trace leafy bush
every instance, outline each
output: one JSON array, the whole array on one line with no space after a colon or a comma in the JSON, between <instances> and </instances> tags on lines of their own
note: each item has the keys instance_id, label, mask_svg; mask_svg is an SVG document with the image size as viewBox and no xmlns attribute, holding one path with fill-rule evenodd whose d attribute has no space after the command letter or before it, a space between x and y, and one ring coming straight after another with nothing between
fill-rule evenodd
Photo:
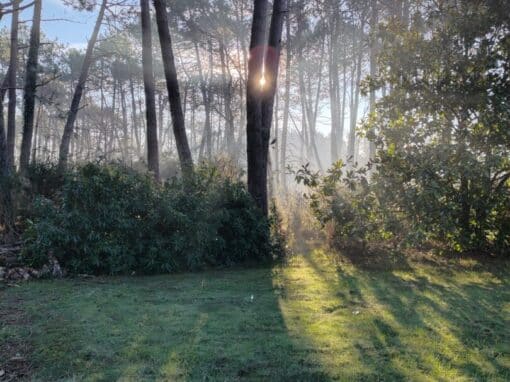
<instances>
[{"instance_id":1,"label":"leafy bush","mask_svg":"<svg viewBox=\"0 0 510 382\"><path fill-rule=\"evenodd\" d=\"M321 176L319 172L313 172L308 165L303 166L296 173L296 181L305 185L309 191L303 195L309 200L309 204L314 215L321 225L328 228L330 244L336 247L361 246L364 250L368 243L383 240L393 240L398 239L402 231L402 224L399 218L392 210L384 198L384 193L373 184L369 184L367 178L368 168L358 168L346 169L341 160L332 165L325 175Z\"/></svg>"},{"instance_id":2,"label":"leafy bush","mask_svg":"<svg viewBox=\"0 0 510 382\"><path fill-rule=\"evenodd\" d=\"M346 170L341 161L334 164L324 176L310 170L308 166L303 166L296 174L296 180L307 187L309 191L305 195L315 217L328 232L332 246L343 247L360 243L364 249L368 243L390 243L394 245L417 246L432 242L440 243L450 250L458 252L478 251L494 253L506 253L510 247L510 200L506 186L491 191L491 183L477 180L481 173L475 161L471 162L471 169L458 169L452 164L448 166L442 165L438 160L420 161L412 160L411 155L396 158L396 153L380 153L378 172L371 174L370 183L367 179L368 168L354 168ZM469 181L467 228L460 223L463 212L458 186L450 177L455 178L459 173ZM442 172L443 181L436 174Z\"/></svg>"},{"instance_id":3,"label":"leafy bush","mask_svg":"<svg viewBox=\"0 0 510 382\"><path fill-rule=\"evenodd\" d=\"M197 170L193 178L185 181L176 178L164 184L159 184L150 177L117 165L102 166L94 164L88 164L66 174L61 192L55 197L40 196L35 199L28 227L24 234L25 247L24 256L28 263L42 265L50 252L72 273L108 274L124 274L132 272L149 273L159 273L198 269L211 266L227 266L248 261L271 261L276 248L270 237L270 223L257 208L242 184L238 181L222 177L214 167L204 165Z\"/></svg>"}]
</instances>

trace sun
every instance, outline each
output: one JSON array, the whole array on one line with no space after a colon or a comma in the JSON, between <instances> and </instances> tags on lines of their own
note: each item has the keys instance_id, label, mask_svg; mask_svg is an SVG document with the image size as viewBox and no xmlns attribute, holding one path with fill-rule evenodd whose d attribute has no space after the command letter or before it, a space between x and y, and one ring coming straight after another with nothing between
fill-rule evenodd
<instances>
[{"instance_id":1,"label":"sun","mask_svg":"<svg viewBox=\"0 0 510 382\"><path fill-rule=\"evenodd\" d=\"M264 88L265 87L267 82L265 77L263 74L259 80L259 82L260 88Z\"/></svg>"}]
</instances>

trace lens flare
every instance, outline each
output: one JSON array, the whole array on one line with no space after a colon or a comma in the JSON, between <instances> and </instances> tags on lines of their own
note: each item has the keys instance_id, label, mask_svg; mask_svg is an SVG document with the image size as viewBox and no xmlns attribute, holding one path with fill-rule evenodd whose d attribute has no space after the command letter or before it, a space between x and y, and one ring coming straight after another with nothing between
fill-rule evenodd
<instances>
[{"instance_id":1,"label":"lens flare","mask_svg":"<svg viewBox=\"0 0 510 382\"><path fill-rule=\"evenodd\" d=\"M259 81L259 84L261 88L264 88L267 82L265 77L266 76L262 75Z\"/></svg>"}]
</instances>

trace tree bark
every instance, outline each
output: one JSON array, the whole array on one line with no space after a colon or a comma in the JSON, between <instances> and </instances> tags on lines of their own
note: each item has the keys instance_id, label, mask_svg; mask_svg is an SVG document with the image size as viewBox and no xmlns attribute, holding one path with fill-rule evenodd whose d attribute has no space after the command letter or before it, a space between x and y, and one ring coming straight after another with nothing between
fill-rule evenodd
<instances>
[{"instance_id":1,"label":"tree bark","mask_svg":"<svg viewBox=\"0 0 510 382\"><path fill-rule=\"evenodd\" d=\"M4 229L4 234L7 236L14 227L14 215L11 194L11 187L10 182L11 168L7 156L7 138L4 123L4 110L3 108L5 95L7 91L9 80L9 70L4 80L0 89L0 225L3 225Z\"/></svg>"},{"instance_id":2,"label":"tree bark","mask_svg":"<svg viewBox=\"0 0 510 382\"><path fill-rule=\"evenodd\" d=\"M377 42L377 37L376 30L378 21L378 17L377 0L372 0L372 10L370 24L371 33L370 40L370 76L373 80L376 76ZM376 149L375 144L373 140L375 132L372 128L370 134L373 138L369 141L369 159L374 161L376 153ZM370 89L369 99L369 103L370 113L375 113L375 89Z\"/></svg>"},{"instance_id":3,"label":"tree bark","mask_svg":"<svg viewBox=\"0 0 510 382\"><path fill-rule=\"evenodd\" d=\"M348 152L347 159L350 161L355 162L356 147L356 127L359 103L360 91L361 72L362 64L362 58L363 52L361 42L359 36L357 40L358 46L358 57L354 59L353 65L355 66L356 70L356 75L355 79L351 82L352 90L351 94L353 94L352 98L350 114L350 126L348 146ZM356 36L353 39L354 47L356 44ZM362 23L359 34L363 29L363 23Z\"/></svg>"},{"instance_id":4,"label":"tree bark","mask_svg":"<svg viewBox=\"0 0 510 382\"><path fill-rule=\"evenodd\" d=\"M149 0L140 0L142 29L142 53L143 81L145 96L145 118L147 121L147 162L149 169L154 175L155 179L159 179L159 155L158 132L158 127L156 117L156 97L154 94L154 71L152 63L152 41L151 18L150 13Z\"/></svg>"},{"instance_id":5,"label":"tree bark","mask_svg":"<svg viewBox=\"0 0 510 382\"><path fill-rule=\"evenodd\" d=\"M93 32L87 46L86 53L83 62L79 79L74 92L63 133L60 145L59 154L59 169L62 170L67 166L70 142L74 127L75 122L79 108L80 103L88 75L89 69L93 60L93 51L99 32L105 12L107 0L103 0L98 14Z\"/></svg>"},{"instance_id":6,"label":"tree bark","mask_svg":"<svg viewBox=\"0 0 510 382\"><path fill-rule=\"evenodd\" d=\"M13 0L13 8L11 26L10 45L10 58L8 76L8 95L9 97L7 117L7 138L6 147L7 153L6 157L8 166L14 169L14 154L15 146L16 124L15 117L16 119L16 82L17 72L18 38L19 10L20 0Z\"/></svg>"},{"instance_id":7,"label":"tree bark","mask_svg":"<svg viewBox=\"0 0 510 382\"><path fill-rule=\"evenodd\" d=\"M268 4L267 0L255 0L254 5L250 44L250 51L248 63L248 75L246 101L247 127L247 145L248 189L257 204L263 212L267 214L267 155L264 154L262 132L262 106L263 90L261 86L261 79L263 75L263 71L265 48L265 40L264 42L267 18L267 10Z\"/></svg>"},{"instance_id":8,"label":"tree bark","mask_svg":"<svg viewBox=\"0 0 510 382\"><path fill-rule=\"evenodd\" d=\"M330 19L330 35L329 58L329 86L330 102L331 122L330 149L331 161L335 162L339 159L338 144L338 138L340 119L339 106L339 85L338 62L337 48L338 38L338 29L339 17L337 12L332 12L332 15Z\"/></svg>"},{"instance_id":9,"label":"tree bark","mask_svg":"<svg viewBox=\"0 0 510 382\"><path fill-rule=\"evenodd\" d=\"M264 67L266 79L269 83L269 88L262 102L262 142L264 150L264 157L266 160L266 167L265 171L267 174L267 160L269 147L270 133L272 119L279 71L279 67L281 44L281 39L283 26L284 16L287 11L286 0L273 0L273 10L270 25L267 52L266 50ZM267 215L267 199L266 204L263 210Z\"/></svg>"},{"instance_id":10,"label":"tree bark","mask_svg":"<svg viewBox=\"0 0 510 382\"><path fill-rule=\"evenodd\" d=\"M24 117L23 132L20 156L20 172L24 174L29 164L34 125L35 103L37 81L38 59L40 40L41 6L42 0L35 0L34 5L33 21L32 25L27 62L26 69L26 73L24 91Z\"/></svg>"},{"instance_id":11,"label":"tree bark","mask_svg":"<svg viewBox=\"0 0 510 382\"><path fill-rule=\"evenodd\" d=\"M141 154L141 146L139 134L138 129L138 124L137 111L135 95L134 88L134 80L131 74L129 81L129 86L131 103L132 133L134 135L136 146L136 155L138 160Z\"/></svg>"},{"instance_id":12,"label":"tree bark","mask_svg":"<svg viewBox=\"0 0 510 382\"><path fill-rule=\"evenodd\" d=\"M170 33L168 23L168 18L164 0L153 0L156 13L156 19L164 68L173 126L173 130L182 171L184 176L192 175L193 170L193 162L186 134L184 117L180 97L179 88L173 53Z\"/></svg>"},{"instance_id":13,"label":"tree bark","mask_svg":"<svg viewBox=\"0 0 510 382\"><path fill-rule=\"evenodd\" d=\"M211 148L211 134L212 126L211 128L210 91L208 95L208 93L205 78L203 72L201 59L198 44L195 40L194 45L195 51L198 67L198 71L200 83L200 88L202 95L205 113L205 120L201 143L200 148L199 157L202 158L205 147L206 153L206 157L210 160L212 155Z\"/></svg>"},{"instance_id":14,"label":"tree bark","mask_svg":"<svg viewBox=\"0 0 510 382\"><path fill-rule=\"evenodd\" d=\"M291 63L291 48L290 25L290 16L288 11L286 15L286 52L285 95L284 108L282 132L281 141L281 182L284 192L287 190L286 173L286 156L287 140L289 119L290 99L290 85Z\"/></svg>"}]
</instances>

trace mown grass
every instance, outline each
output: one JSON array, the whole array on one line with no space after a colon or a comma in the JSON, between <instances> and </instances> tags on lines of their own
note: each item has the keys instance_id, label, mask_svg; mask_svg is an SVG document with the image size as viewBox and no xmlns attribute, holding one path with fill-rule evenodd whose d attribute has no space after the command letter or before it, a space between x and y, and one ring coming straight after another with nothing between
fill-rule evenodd
<instances>
[{"instance_id":1,"label":"mown grass","mask_svg":"<svg viewBox=\"0 0 510 382\"><path fill-rule=\"evenodd\" d=\"M29 343L32 378L45 381L68 380L102 381L187 380L258 380L317 381L326 380L499 381L510 381L510 279L508 266L482 266L473 260L441 266L407 262L391 269L360 269L350 263L334 261L318 250L311 255L297 256L284 268L216 271L193 274L151 277L103 278L32 282L0 291L0 311L5 312L14 306L21 307L25 315L23 320L4 320L0 330L0 341Z\"/></svg>"}]
</instances>

